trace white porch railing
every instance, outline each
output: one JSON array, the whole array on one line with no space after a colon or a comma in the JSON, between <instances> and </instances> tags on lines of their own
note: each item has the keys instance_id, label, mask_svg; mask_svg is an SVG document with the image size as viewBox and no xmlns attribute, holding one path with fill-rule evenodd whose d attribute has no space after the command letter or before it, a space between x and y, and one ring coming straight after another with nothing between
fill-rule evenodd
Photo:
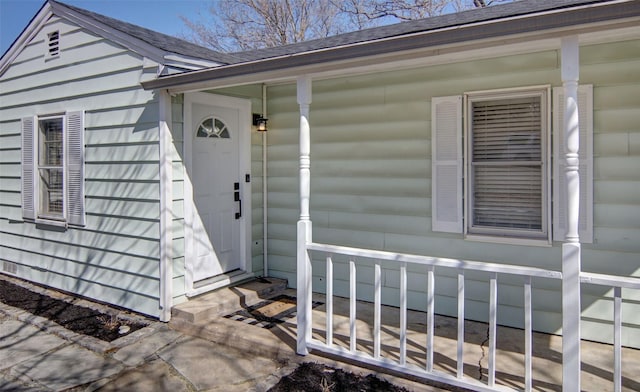
<instances>
[{"instance_id":1,"label":"white porch railing","mask_svg":"<svg viewBox=\"0 0 640 392\"><path fill-rule=\"evenodd\" d=\"M311 337L311 287L303 288L298 299L298 353L305 354L309 348L410 375L458 386L486 391L512 390L496 383L496 339L498 304L497 297L498 275L522 276L524 300L524 391L531 391L533 378L532 365L532 278L562 279L562 273L538 268L422 256L314 243L306 243L307 260L311 261L310 251L323 252L326 256L326 342ZM464 359L465 271L481 271L489 274L489 309L488 370L486 383L463 376ZM434 271L435 267L457 270L457 303L458 309L457 326L456 375L434 370L434 330L435 286ZM426 334L426 364L423 368L407 362L407 268L409 264L426 266L427 271L426 292L427 313ZM394 360L381 356L381 261L397 261L400 274L399 304L400 316L398 359ZM357 349L356 308L356 258L374 260L374 303L373 354ZM349 263L349 348L334 344L333 267L333 255L348 256ZM622 369L621 352L621 288L640 289L640 279L584 273L580 276L583 283L614 287L615 369L613 383L617 392L621 390ZM307 276L301 280L311 284L311 262L303 272Z\"/></svg>"},{"instance_id":2,"label":"white porch railing","mask_svg":"<svg viewBox=\"0 0 640 392\"><path fill-rule=\"evenodd\" d=\"M613 288L614 292L614 312L613 317L614 339L614 376L613 381L614 391L618 392L622 391L622 302L622 288L640 290L640 279L636 278L581 272L580 277L581 283L603 286Z\"/></svg>"}]
</instances>

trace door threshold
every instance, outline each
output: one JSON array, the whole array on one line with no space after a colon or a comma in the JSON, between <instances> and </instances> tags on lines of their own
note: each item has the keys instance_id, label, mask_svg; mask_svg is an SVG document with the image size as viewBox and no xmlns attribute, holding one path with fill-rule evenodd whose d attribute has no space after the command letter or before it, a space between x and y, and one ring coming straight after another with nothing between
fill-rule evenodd
<instances>
[{"instance_id":1,"label":"door threshold","mask_svg":"<svg viewBox=\"0 0 640 392\"><path fill-rule=\"evenodd\" d=\"M186 297L192 297L227 286L249 279L254 278L256 274L240 270L235 270L200 281L194 283L193 288L186 293Z\"/></svg>"}]
</instances>

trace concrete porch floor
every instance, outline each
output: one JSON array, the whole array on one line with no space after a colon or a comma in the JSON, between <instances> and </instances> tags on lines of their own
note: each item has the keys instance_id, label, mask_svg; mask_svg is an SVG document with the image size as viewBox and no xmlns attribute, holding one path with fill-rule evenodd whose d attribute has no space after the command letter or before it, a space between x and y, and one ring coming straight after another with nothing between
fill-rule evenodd
<instances>
[{"instance_id":1,"label":"concrete porch floor","mask_svg":"<svg viewBox=\"0 0 640 392\"><path fill-rule=\"evenodd\" d=\"M309 358L295 355L296 317L290 317L269 329L230 319L223 316L281 294L295 297L295 290L284 288L284 282L269 278L269 283L255 281L207 294L175 307L171 327L186 333L243 350L250 354L286 360L313 361L327 356L314 350ZM496 384L519 390L524 389L524 331L515 328L497 327ZM534 332L533 355L533 391L560 391L562 375L562 337ZM582 391L613 391L613 346L583 340L582 345ZM465 378L486 381L488 365L488 325L484 323L465 321L464 370ZM434 370L454 376L456 372L456 350L457 322L455 318L435 315ZM426 362L426 314L422 312L408 311L407 363L424 369ZM382 310L381 345L381 357L396 361L399 357L399 308L384 306ZM373 355L373 303L357 301L357 350ZM349 348L349 298L334 297L334 345ZM623 348L622 359L623 390L640 391L640 350ZM313 308L313 337L325 343L326 329L325 296L315 293L313 300L323 304ZM413 390L425 390L426 386L419 380L411 379L418 382L403 385ZM392 373L392 382L402 384L402 380ZM386 373L383 369L373 368L374 373ZM338 366L344 366L339 362L333 362Z\"/></svg>"}]
</instances>

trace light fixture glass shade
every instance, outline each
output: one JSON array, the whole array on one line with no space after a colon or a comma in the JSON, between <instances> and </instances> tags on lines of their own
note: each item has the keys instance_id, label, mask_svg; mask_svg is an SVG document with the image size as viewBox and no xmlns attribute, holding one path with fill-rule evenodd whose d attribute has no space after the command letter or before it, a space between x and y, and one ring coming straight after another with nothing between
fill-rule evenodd
<instances>
[{"instance_id":1,"label":"light fixture glass shade","mask_svg":"<svg viewBox=\"0 0 640 392\"><path fill-rule=\"evenodd\" d=\"M266 132L267 130L267 123L268 119L258 114L253 114L253 125L256 126L257 130L258 131L262 132Z\"/></svg>"}]
</instances>

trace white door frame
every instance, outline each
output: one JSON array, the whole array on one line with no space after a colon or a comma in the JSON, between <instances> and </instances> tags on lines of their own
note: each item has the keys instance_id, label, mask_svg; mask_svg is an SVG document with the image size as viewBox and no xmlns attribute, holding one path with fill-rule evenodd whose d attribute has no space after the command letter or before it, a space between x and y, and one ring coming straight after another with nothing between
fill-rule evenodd
<instances>
[{"instance_id":1,"label":"white door frame","mask_svg":"<svg viewBox=\"0 0 640 392\"><path fill-rule=\"evenodd\" d=\"M250 100L199 92L185 93L183 106L184 116L183 142L184 175L185 261L185 292L188 297L198 295L252 276L251 249L251 183L244 180L247 174L251 180L251 104ZM239 178L242 202L242 215L240 219L240 268L242 272L229 275L223 274L205 285L194 287L193 262L195 256L194 251L194 234L193 225L195 212L193 194L193 185L189 176L192 168L192 154L194 126L191 107L193 103L232 108L239 110L239 127L238 131L239 143Z\"/></svg>"}]
</instances>

